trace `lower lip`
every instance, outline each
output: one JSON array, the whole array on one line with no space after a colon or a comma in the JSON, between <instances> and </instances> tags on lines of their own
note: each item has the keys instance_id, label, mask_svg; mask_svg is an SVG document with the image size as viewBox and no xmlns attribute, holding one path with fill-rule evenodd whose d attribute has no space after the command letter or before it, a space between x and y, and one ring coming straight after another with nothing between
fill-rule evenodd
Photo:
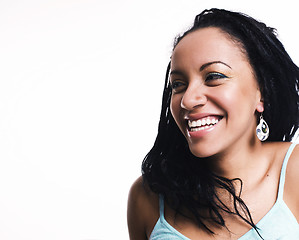
<instances>
[{"instance_id":1,"label":"lower lip","mask_svg":"<svg viewBox=\"0 0 299 240\"><path fill-rule=\"evenodd\" d=\"M214 130L215 128L219 123L218 121L218 123L208 128L196 131L192 131L188 130L188 135L192 138L200 138L204 136Z\"/></svg>"}]
</instances>

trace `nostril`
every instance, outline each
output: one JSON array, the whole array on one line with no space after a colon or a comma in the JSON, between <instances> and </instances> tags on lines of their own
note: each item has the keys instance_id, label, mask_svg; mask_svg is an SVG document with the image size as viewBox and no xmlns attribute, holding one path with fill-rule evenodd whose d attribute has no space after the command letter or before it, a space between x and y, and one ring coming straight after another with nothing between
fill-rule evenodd
<instances>
[{"instance_id":1,"label":"nostril","mask_svg":"<svg viewBox=\"0 0 299 240\"><path fill-rule=\"evenodd\" d=\"M206 91L207 90L200 82L196 81L195 82L191 82L186 90L183 94L181 101L181 107L188 110L192 110L205 104L206 104L207 100Z\"/></svg>"},{"instance_id":2,"label":"nostril","mask_svg":"<svg viewBox=\"0 0 299 240\"><path fill-rule=\"evenodd\" d=\"M181 107L187 110L192 110L196 108L200 107L206 104L207 100L208 99L204 96L202 96L202 97L194 99L188 99L182 98L181 105Z\"/></svg>"}]
</instances>

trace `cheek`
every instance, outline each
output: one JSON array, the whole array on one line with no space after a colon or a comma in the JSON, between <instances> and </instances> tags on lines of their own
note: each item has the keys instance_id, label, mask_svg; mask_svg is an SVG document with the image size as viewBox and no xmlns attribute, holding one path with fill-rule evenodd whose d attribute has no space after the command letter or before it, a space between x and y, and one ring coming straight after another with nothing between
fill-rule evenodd
<instances>
[{"instance_id":1,"label":"cheek","mask_svg":"<svg viewBox=\"0 0 299 240\"><path fill-rule=\"evenodd\" d=\"M238 88L234 86L229 86L231 87L220 88L216 90L218 91L214 91L213 96L214 103L218 103L219 107L223 109L224 111L229 112L234 109L239 107L237 106L240 105L241 105L242 99L242 97Z\"/></svg>"},{"instance_id":2,"label":"cheek","mask_svg":"<svg viewBox=\"0 0 299 240\"><path fill-rule=\"evenodd\" d=\"M177 124L178 124L178 122L180 111L180 105L181 99L180 97L176 95L177 96L172 96L171 99L170 106L170 110L173 117Z\"/></svg>"},{"instance_id":3,"label":"cheek","mask_svg":"<svg viewBox=\"0 0 299 240\"><path fill-rule=\"evenodd\" d=\"M236 86L230 86L232 87L222 91L217 94L216 95L221 106L226 112L227 115L228 113L229 118L234 120L235 121L239 121L244 116L248 116L245 118L249 118L251 115L253 116L255 112L256 106L256 93L254 90L247 86L248 87Z\"/></svg>"}]
</instances>

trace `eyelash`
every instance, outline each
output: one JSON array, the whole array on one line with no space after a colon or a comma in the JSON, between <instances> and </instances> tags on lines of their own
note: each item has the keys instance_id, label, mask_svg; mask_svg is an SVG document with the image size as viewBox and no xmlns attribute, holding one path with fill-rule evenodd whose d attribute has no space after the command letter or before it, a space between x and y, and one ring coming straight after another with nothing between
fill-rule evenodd
<instances>
[{"instance_id":1,"label":"eyelash","mask_svg":"<svg viewBox=\"0 0 299 240\"><path fill-rule=\"evenodd\" d=\"M174 82L170 83L170 88L173 90L186 84L182 83L184 82L178 81L172 81Z\"/></svg>"},{"instance_id":2,"label":"eyelash","mask_svg":"<svg viewBox=\"0 0 299 240\"><path fill-rule=\"evenodd\" d=\"M206 75L205 82L209 83L210 82L221 79L228 78L226 75L216 72L211 72ZM178 89L185 87L186 83L185 83L182 81L178 80L174 80L171 84L170 82L170 89L171 87L172 91L177 92L183 91L183 89Z\"/></svg>"},{"instance_id":3,"label":"eyelash","mask_svg":"<svg viewBox=\"0 0 299 240\"><path fill-rule=\"evenodd\" d=\"M208 74L207 75L205 81L207 82L219 79L227 78L228 77L223 74L217 72L213 72ZM213 77L210 79L208 78Z\"/></svg>"}]
</instances>

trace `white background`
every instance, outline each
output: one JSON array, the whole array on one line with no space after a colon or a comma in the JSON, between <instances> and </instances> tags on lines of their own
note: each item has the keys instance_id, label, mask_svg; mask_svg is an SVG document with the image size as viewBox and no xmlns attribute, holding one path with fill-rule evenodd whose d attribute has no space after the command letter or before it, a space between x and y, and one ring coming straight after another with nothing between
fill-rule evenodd
<instances>
[{"instance_id":1,"label":"white background","mask_svg":"<svg viewBox=\"0 0 299 240\"><path fill-rule=\"evenodd\" d=\"M298 42L299 42L297 5L295 1L277 5L272 1L208 1L156 0L152 1L130 0L51 0L0 0L0 239L7 240L73 239L92 240L127 239L126 215L127 195L131 184L140 174L140 167L142 160L153 144L157 130L165 72L169 59L174 37L192 24L194 16L206 8L216 7L244 12L277 28L281 39L294 61L299 64Z\"/></svg>"}]
</instances>

